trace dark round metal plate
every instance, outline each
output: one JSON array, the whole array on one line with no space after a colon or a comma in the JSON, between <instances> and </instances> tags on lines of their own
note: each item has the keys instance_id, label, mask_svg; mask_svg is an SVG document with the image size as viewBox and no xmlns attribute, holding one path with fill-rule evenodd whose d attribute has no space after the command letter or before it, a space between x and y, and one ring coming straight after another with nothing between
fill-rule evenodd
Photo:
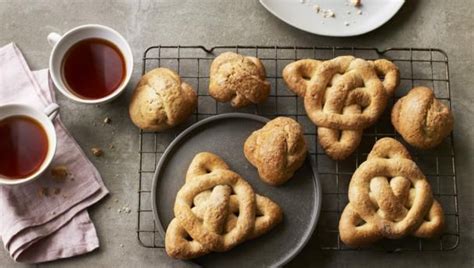
<instances>
[{"instance_id":1,"label":"dark round metal plate","mask_svg":"<svg viewBox=\"0 0 474 268\"><path fill-rule=\"evenodd\" d=\"M239 174L251 184L255 192L268 197L280 205L284 213L284 220L272 230L258 238L247 241L224 253L212 253L192 261L205 267L256 267L281 266L288 262L301 251L310 238L315 228L321 207L321 189L317 175L308 158L304 165L295 173L294 178L283 185L278 187L269 186L259 179L257 171L246 159L243 153L243 145L248 136L254 131L262 127L269 119L257 115L236 113L218 115L201 120L184 131L171 143L162 156L156 170L152 190L152 205L158 230L164 236L166 228L173 217L173 208L176 195L184 183L185 175L191 161L197 153L206 151L211 152L219 156L229 165L231 169Z\"/></svg>"}]
</instances>

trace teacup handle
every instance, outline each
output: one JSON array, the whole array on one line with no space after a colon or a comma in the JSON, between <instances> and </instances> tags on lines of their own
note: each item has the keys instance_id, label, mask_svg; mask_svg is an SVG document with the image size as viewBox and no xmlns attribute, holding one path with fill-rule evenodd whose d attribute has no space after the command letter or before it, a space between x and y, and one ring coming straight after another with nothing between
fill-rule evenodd
<instances>
[{"instance_id":1,"label":"teacup handle","mask_svg":"<svg viewBox=\"0 0 474 268\"><path fill-rule=\"evenodd\" d=\"M59 112L59 108L58 104L54 103L53 103L49 105L44 109L44 112L46 115L50 120L54 120L56 116L57 116Z\"/></svg>"},{"instance_id":2,"label":"teacup handle","mask_svg":"<svg viewBox=\"0 0 474 268\"><path fill-rule=\"evenodd\" d=\"M48 43L52 46L53 46L57 43L58 43L62 36L59 34L55 32L52 32L48 34L47 39Z\"/></svg>"}]
</instances>

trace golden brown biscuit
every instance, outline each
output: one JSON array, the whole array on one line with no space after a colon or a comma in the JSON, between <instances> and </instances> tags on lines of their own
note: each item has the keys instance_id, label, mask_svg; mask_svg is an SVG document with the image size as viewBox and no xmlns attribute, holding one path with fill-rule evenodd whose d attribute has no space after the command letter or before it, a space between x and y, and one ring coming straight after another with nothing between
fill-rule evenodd
<instances>
[{"instance_id":1,"label":"golden brown biscuit","mask_svg":"<svg viewBox=\"0 0 474 268\"><path fill-rule=\"evenodd\" d=\"M437 100L432 90L426 87L415 87L409 91L407 95L398 100L393 107L391 115L392 123L395 128L408 143L413 146L422 149L427 149L435 147L441 143L445 137L449 135L453 128L454 120L451 112L447 106Z\"/></svg>"},{"instance_id":2,"label":"golden brown biscuit","mask_svg":"<svg viewBox=\"0 0 474 268\"><path fill-rule=\"evenodd\" d=\"M303 165L307 152L307 147L303 130L299 123L292 119L287 117L277 117L269 122L262 128L254 132L249 136L244 145L244 153L248 161L257 168L261 179L265 182L271 185L281 185L292 177L295 171Z\"/></svg>"},{"instance_id":3,"label":"golden brown biscuit","mask_svg":"<svg viewBox=\"0 0 474 268\"><path fill-rule=\"evenodd\" d=\"M257 104L266 100L270 92L270 84L266 79L266 75L264 66L258 58L248 56L244 56L231 52L226 52L221 54L213 60L210 69L210 77L209 94L215 99L220 102L226 102L230 101L232 106L237 108L252 104Z\"/></svg>"},{"instance_id":4,"label":"golden brown biscuit","mask_svg":"<svg viewBox=\"0 0 474 268\"><path fill-rule=\"evenodd\" d=\"M132 96L129 108L129 114L131 119L136 126L142 129L152 131L162 131L175 126L182 122L190 116L195 109L197 104L197 96L195 92L189 84L182 82L178 74L171 70L166 68L156 68L146 73L140 80Z\"/></svg>"},{"instance_id":5,"label":"golden brown biscuit","mask_svg":"<svg viewBox=\"0 0 474 268\"><path fill-rule=\"evenodd\" d=\"M307 115L318 128L318 138L322 147L329 156L334 159L343 159L350 155L357 147L361 140L363 130L375 123L383 112L386 106L389 97L391 97L399 82L399 70L394 64L387 60L368 61L350 56L341 56L327 61L321 61L309 59L305 59L294 62L286 66L283 71L283 79L291 90L304 99L304 105Z\"/></svg>"},{"instance_id":6,"label":"golden brown biscuit","mask_svg":"<svg viewBox=\"0 0 474 268\"><path fill-rule=\"evenodd\" d=\"M213 252L220 252L227 251L247 240L255 238L267 232L282 220L283 214L279 206L268 198L255 194L251 186L238 174L230 170L226 163L216 155L204 152L196 155L191 164L186 175L186 182L177 194L174 209L175 218L171 222L166 230L165 245L166 251L169 256L180 259L192 259Z\"/></svg>"},{"instance_id":7,"label":"golden brown biscuit","mask_svg":"<svg viewBox=\"0 0 474 268\"><path fill-rule=\"evenodd\" d=\"M443 211L440 205L433 197L429 183L401 143L391 138L382 138L375 144L366 161L359 166L353 175L349 187L349 202L343 212L339 224L340 239L347 245L353 247L365 246L383 238L398 239L408 235L424 238L430 238L440 235L444 226L444 218Z\"/></svg>"}]
</instances>

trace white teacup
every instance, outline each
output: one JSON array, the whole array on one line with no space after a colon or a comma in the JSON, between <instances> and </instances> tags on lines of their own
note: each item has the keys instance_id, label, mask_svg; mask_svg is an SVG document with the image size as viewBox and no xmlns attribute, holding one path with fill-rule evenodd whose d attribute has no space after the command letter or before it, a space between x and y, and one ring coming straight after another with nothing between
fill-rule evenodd
<instances>
[{"instance_id":1,"label":"white teacup","mask_svg":"<svg viewBox=\"0 0 474 268\"><path fill-rule=\"evenodd\" d=\"M56 152L57 140L55 129L52 122L59 112L59 106L54 103L44 109L44 111L40 111L32 107L21 104L11 104L0 106L0 120L13 116L26 116L36 120L46 133L48 142L48 151L45 158L39 168L32 174L26 177L13 179L4 177L0 173L0 185L16 185L26 183L34 180L40 176L48 167L51 163Z\"/></svg>"},{"instance_id":2,"label":"white teacup","mask_svg":"<svg viewBox=\"0 0 474 268\"><path fill-rule=\"evenodd\" d=\"M58 90L68 98L77 102L88 104L96 104L109 102L121 94L130 80L133 68L133 57L131 49L128 43L123 36L116 31L106 26L94 24L89 24L74 28L61 36L60 34L52 32L47 37L48 41L53 47L50 57L49 66L51 77ZM96 99L88 99L79 97L68 89L62 75L62 64L64 56L71 46L82 40L91 38L97 38L104 39L114 44L120 51L124 58L125 62L126 73L125 78L117 89L112 93L102 98Z\"/></svg>"}]
</instances>

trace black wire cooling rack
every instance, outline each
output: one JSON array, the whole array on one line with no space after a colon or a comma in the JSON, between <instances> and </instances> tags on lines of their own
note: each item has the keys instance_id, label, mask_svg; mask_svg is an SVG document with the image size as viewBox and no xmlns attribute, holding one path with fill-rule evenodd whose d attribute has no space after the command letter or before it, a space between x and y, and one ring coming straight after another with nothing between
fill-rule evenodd
<instances>
[{"instance_id":1,"label":"black wire cooling rack","mask_svg":"<svg viewBox=\"0 0 474 268\"><path fill-rule=\"evenodd\" d=\"M418 48L394 48L383 50L372 48L334 47L247 46L219 46L208 49L202 46L152 46L144 52L142 73L158 67L166 67L177 71L183 80L192 85L198 93L198 106L192 118L179 127L165 133L158 133L139 131L139 157L137 238L143 247L162 248L163 242L154 221L151 206L151 191L153 176L157 164L162 154L170 142L186 127L204 118L217 114L236 111L257 114L271 118L282 115L294 118L304 127L312 162L319 172L323 193L322 209L317 229L313 237L323 250L350 250L339 240L338 225L340 215L348 201L347 196L348 185L354 171L366 158L376 140L383 137L393 137L403 142L390 123L390 113L393 103L415 86L424 85L433 89L438 99L451 107L451 92L449 78L448 57L442 50ZM282 78L282 69L289 63L302 58L329 59L341 55L352 55L366 59L386 58L397 64L401 73L401 83L385 112L374 126L365 130L362 141L356 152L343 161L334 161L327 157L317 142L316 128L307 117L301 99L287 89ZM365 250L381 250L389 252L404 251L438 251L453 250L458 246L460 238L457 190L453 136L451 135L439 146L433 150L419 151L405 144L419 166L430 181L435 198L442 204L446 218L446 228L444 234L438 239L428 240L409 237L398 240L384 240ZM209 70L211 62L216 56L225 51L231 51L260 58L265 66L272 89L271 95L265 103L234 110L228 103L218 103L208 95Z\"/></svg>"}]
</instances>

